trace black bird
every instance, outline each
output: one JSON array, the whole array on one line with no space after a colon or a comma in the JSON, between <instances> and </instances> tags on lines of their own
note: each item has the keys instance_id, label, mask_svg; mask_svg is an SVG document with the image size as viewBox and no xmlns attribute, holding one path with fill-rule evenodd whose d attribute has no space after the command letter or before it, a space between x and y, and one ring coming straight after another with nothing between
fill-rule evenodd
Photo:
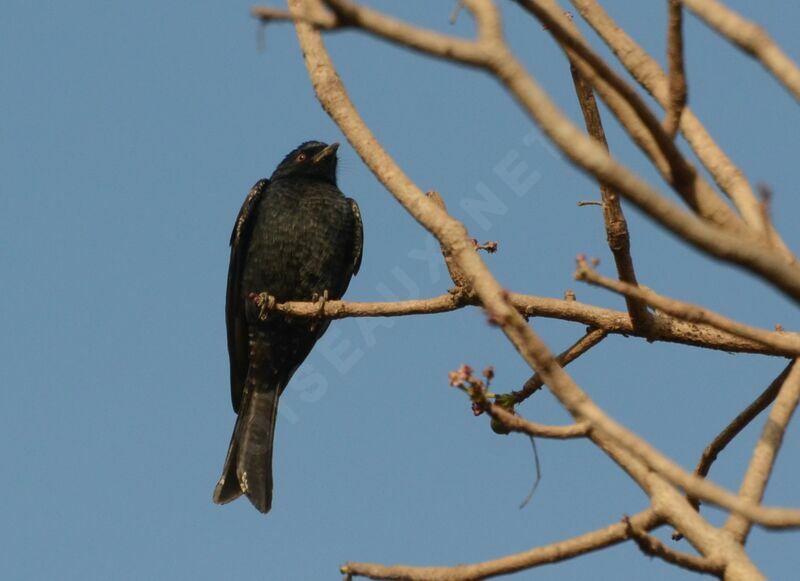
<instances>
[{"instance_id":1,"label":"black bird","mask_svg":"<svg viewBox=\"0 0 800 581\"><path fill-rule=\"evenodd\" d=\"M267 310L261 318L264 297L268 295L267 302L306 301L341 298L361 263L363 232L359 209L355 201L347 197L336 187L337 145L310 141L301 145L285 157L268 180L262 179L251 189L238 215L231 237L231 252L227 284L226 313L232 401L234 410L238 414L222 474L213 494L214 502L221 504L232 501L244 493L261 513L269 512L272 500L272 452L278 400L293 374L328 327L329 321L305 318L289 318ZM259 305L253 298L265 292Z\"/></svg>"}]
</instances>

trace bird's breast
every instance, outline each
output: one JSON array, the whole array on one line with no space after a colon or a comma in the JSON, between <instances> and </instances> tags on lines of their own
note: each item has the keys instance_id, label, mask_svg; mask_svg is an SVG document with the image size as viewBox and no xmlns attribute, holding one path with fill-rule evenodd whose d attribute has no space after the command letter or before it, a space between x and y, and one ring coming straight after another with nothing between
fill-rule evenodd
<instances>
[{"instance_id":1,"label":"bird's breast","mask_svg":"<svg viewBox=\"0 0 800 581\"><path fill-rule=\"evenodd\" d=\"M333 299L347 274L347 266L352 246L352 219L345 199L337 190L333 192L322 191L314 195L294 195L290 192L274 192L263 199L258 210L243 273L243 290L247 295L251 292L268 292L279 301L292 300L307 300L327 290Z\"/></svg>"}]
</instances>

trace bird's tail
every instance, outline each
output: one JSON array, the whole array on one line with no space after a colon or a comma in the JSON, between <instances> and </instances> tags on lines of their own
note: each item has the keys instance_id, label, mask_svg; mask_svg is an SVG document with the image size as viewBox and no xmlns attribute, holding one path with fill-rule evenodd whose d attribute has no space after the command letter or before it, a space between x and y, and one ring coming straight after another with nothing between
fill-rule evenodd
<instances>
[{"instance_id":1,"label":"bird's tail","mask_svg":"<svg viewBox=\"0 0 800 581\"><path fill-rule=\"evenodd\" d=\"M214 491L213 499L215 503L222 504L232 501L244 493L260 512L267 513L271 508L273 484L272 469L272 456L274 432L276 421L280 389L278 385L267 388L258 386L255 390L247 386L228 450L222 475Z\"/></svg>"}]
</instances>

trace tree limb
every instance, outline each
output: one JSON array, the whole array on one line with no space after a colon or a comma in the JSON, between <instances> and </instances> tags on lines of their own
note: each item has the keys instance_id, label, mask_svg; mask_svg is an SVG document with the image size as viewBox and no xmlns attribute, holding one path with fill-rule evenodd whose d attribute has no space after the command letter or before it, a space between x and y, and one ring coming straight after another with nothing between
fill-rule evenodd
<instances>
[{"instance_id":1,"label":"tree limb","mask_svg":"<svg viewBox=\"0 0 800 581\"><path fill-rule=\"evenodd\" d=\"M657 538L636 527L630 520L624 519L629 528L629 533L640 549L645 555L656 557L685 569L720 577L725 570L725 563L719 560L696 556L678 551L666 546Z\"/></svg>"},{"instance_id":2,"label":"tree limb","mask_svg":"<svg viewBox=\"0 0 800 581\"><path fill-rule=\"evenodd\" d=\"M744 478L739 493L740 497L756 505L761 502L783 439L785 431L800 401L800 367L795 360L779 391L763 429L761 436L754 449L751 461ZM730 516L724 527L738 541L744 545L753 524L743 515L734 514Z\"/></svg>"},{"instance_id":3,"label":"tree limb","mask_svg":"<svg viewBox=\"0 0 800 581\"><path fill-rule=\"evenodd\" d=\"M638 285L630 251L630 240L627 222L617 195L606 183L600 183L600 189L604 221L608 244L614 258L620 280L634 285ZM608 146L599 111L591 88L582 77L574 64L571 64L571 74L588 133L608 150ZM625 297L627 308L634 326L638 330L645 331L653 320L645 303L637 299Z\"/></svg>"},{"instance_id":4,"label":"tree limb","mask_svg":"<svg viewBox=\"0 0 800 581\"><path fill-rule=\"evenodd\" d=\"M507 89L547 134L576 165L610 185L660 224L703 251L726 261L757 273L796 301L800 303L800 265L787 263L784 257L761 245L752 243L704 222L676 205L611 157L601 146L578 130L527 72L502 41L496 38L495 32L479 32L479 42L469 42L413 27L344 0L326 0L326 5L353 23L353 14L361 15L357 25L379 36L434 55L480 66L493 74ZM492 26L499 22L499 14L494 14ZM460 58L454 53L458 49L465 58Z\"/></svg>"},{"instance_id":5,"label":"tree limb","mask_svg":"<svg viewBox=\"0 0 800 581\"><path fill-rule=\"evenodd\" d=\"M577 421L589 420L594 428L634 455L667 479L699 497L730 510L741 513L762 525L777 528L800 526L800 511L767 507L755 507L720 487L686 472L644 441L615 422L597 407L561 368L540 338L525 323L513 306L508 293L498 283L482 261L471 248L471 241L462 224L427 199L423 193L402 171L380 145L351 103L323 45L319 32L307 23L296 21L295 25L314 89L321 103L374 174L419 223L431 232L441 244L449 248L484 307L529 364L540 373L551 390ZM478 36L493 42L499 17L493 4L476 0L465 0L466 7L476 15L479 26L483 23L489 27ZM516 86L520 77L516 77L518 64L507 68L508 60L492 64L492 70L510 86ZM543 95L536 117L548 112L561 116L547 97ZM569 134L577 133L582 151L596 151L599 146L573 129ZM540 89L523 73L523 84L538 93ZM327 0L328 5L333 8L342 0ZM290 0L290 7L296 7L303 0ZM730 558L745 559L740 554L733 552ZM495 56L508 56L505 50L500 50ZM696 514L682 498L690 512Z\"/></svg>"},{"instance_id":6,"label":"tree limb","mask_svg":"<svg viewBox=\"0 0 800 581\"><path fill-rule=\"evenodd\" d=\"M625 295L635 296L648 304L682 320L710 325L722 331L755 341L793 356L800 356L800 335L794 333L772 332L747 325L692 304L664 297L647 288L635 286L600 275L590 268L583 257L579 257L575 278Z\"/></svg>"},{"instance_id":7,"label":"tree limb","mask_svg":"<svg viewBox=\"0 0 800 581\"><path fill-rule=\"evenodd\" d=\"M760 342L745 339L719 330L711 326L689 323L657 312L650 328L644 333L635 329L628 313L595 306L575 301L515 293L509 293L508 300L524 317L541 317L576 322L612 334L642 337L651 342L662 341L735 353L748 353L779 356L790 356L787 352L767 347ZM393 302L364 302L328 300L323 305L313 302L293 302L279 303L271 307L274 311L297 317L337 319L359 317L385 316L389 317L450 312L468 306L480 306L479 300L471 296L448 293L434 297Z\"/></svg>"},{"instance_id":8,"label":"tree limb","mask_svg":"<svg viewBox=\"0 0 800 581\"><path fill-rule=\"evenodd\" d=\"M768 225L764 224L762 211L758 200L742 172L730 159L713 139L688 106L680 118L680 128L687 141L723 192L730 197L746 222L755 230L763 235L768 231ZM607 14L596 0L570 0L581 15L610 48L623 65L640 84L666 109L669 102L669 79L655 60L651 57ZM778 247L788 259L792 254L780 240Z\"/></svg>"},{"instance_id":9,"label":"tree limb","mask_svg":"<svg viewBox=\"0 0 800 581\"><path fill-rule=\"evenodd\" d=\"M668 46L667 53L669 69L669 100L664 123L665 131L670 135L674 136L680 124L680 118L686 105L687 97L687 86L684 67L683 50L682 15L682 6L680 0L668 0L668 33L667 38Z\"/></svg>"},{"instance_id":10,"label":"tree limb","mask_svg":"<svg viewBox=\"0 0 800 581\"><path fill-rule=\"evenodd\" d=\"M763 66L769 70L779 82L785 86L796 99L800 101L800 69L782 50L762 28L747 20L735 12L716 0L681 0L683 4L715 31L761 62Z\"/></svg>"},{"instance_id":11,"label":"tree limb","mask_svg":"<svg viewBox=\"0 0 800 581\"><path fill-rule=\"evenodd\" d=\"M501 406L496 404L489 404L486 409L487 413L493 418L501 422L509 431L523 433L535 437L539 437L549 439L568 439L585 438L589 433L591 427L589 422L580 422L564 426L554 426L536 423L525 419L507 410Z\"/></svg>"},{"instance_id":12,"label":"tree limb","mask_svg":"<svg viewBox=\"0 0 800 581\"><path fill-rule=\"evenodd\" d=\"M599 343L609 334L603 329L594 328L587 330L586 334L570 347L557 356L557 361L562 367L566 367L570 363ZM512 395L515 404L519 404L529 397L544 385L544 383L538 374L534 373L525 383L521 390L513 392Z\"/></svg>"},{"instance_id":13,"label":"tree limb","mask_svg":"<svg viewBox=\"0 0 800 581\"><path fill-rule=\"evenodd\" d=\"M695 474L701 477L706 477L712 465L716 460L718 456L737 435L745 428L765 409L774 401L794 363L792 361L771 383L763 392L725 427L704 450L695 469ZM700 503L696 498L689 496L687 500L699 511ZM673 535L673 539L678 540L683 537L677 533Z\"/></svg>"},{"instance_id":14,"label":"tree limb","mask_svg":"<svg viewBox=\"0 0 800 581\"><path fill-rule=\"evenodd\" d=\"M378 564L349 562L342 566L342 572L374 579L387 579L409 581L476 581L562 561L624 542L630 538L629 526L624 521L559 542L497 559L473 564L450 567L414 567L401 565L387 566ZM653 510L648 509L628 519L640 530L651 530L659 526L663 521Z\"/></svg>"},{"instance_id":15,"label":"tree limb","mask_svg":"<svg viewBox=\"0 0 800 581\"><path fill-rule=\"evenodd\" d=\"M591 84L634 141L650 159L663 177L695 212L705 220L746 237L752 236L741 220L723 201L701 174L694 169L675 144L672 136L664 128L650 108L634 89L613 70L588 44L582 37L578 29L560 9L555 0L516 0L519 4L538 19L560 44L571 62L579 71L585 80Z\"/></svg>"}]
</instances>

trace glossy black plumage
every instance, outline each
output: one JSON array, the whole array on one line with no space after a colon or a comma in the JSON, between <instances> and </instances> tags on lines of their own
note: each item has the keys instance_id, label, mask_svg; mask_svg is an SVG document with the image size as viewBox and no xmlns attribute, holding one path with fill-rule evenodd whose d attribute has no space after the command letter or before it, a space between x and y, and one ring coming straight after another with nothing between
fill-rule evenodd
<instances>
[{"instance_id":1,"label":"glossy black plumage","mask_svg":"<svg viewBox=\"0 0 800 581\"><path fill-rule=\"evenodd\" d=\"M226 301L226 313L232 401L237 418L221 478L214 492L214 502L227 503L244 493L260 512L269 512L272 498L272 445L279 397L292 375L327 328L328 321L298 318L289 319L271 312L264 321L259 320L259 309L250 296L266 292L278 302L293 300L313 300L326 294L331 299L340 299L360 265L363 245L361 218L356 202L343 194L336 185L336 144L330 145L313 141L303 144L286 156L269 179L257 182L246 198L233 229Z\"/></svg>"}]
</instances>

